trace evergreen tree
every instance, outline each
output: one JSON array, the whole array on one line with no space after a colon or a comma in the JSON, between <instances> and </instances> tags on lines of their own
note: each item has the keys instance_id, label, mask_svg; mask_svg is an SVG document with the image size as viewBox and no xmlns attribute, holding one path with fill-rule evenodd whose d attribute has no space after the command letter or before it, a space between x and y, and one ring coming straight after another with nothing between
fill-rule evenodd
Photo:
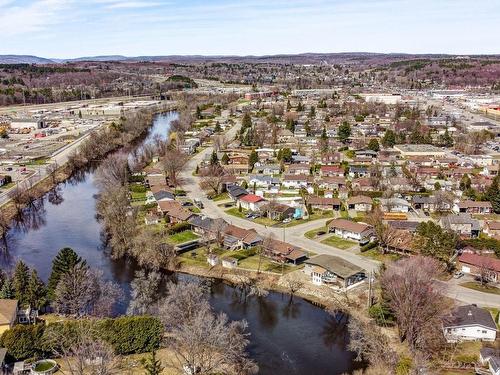
<instances>
[{"instance_id":1,"label":"evergreen tree","mask_svg":"<svg viewBox=\"0 0 500 375\"><path fill-rule=\"evenodd\" d=\"M0 289L2 288L4 283L8 278L7 274L1 269L0 270Z\"/></svg>"},{"instance_id":2,"label":"evergreen tree","mask_svg":"<svg viewBox=\"0 0 500 375\"><path fill-rule=\"evenodd\" d=\"M326 141L328 138L326 130L326 128L324 125L321 136L321 140Z\"/></svg>"},{"instance_id":3,"label":"evergreen tree","mask_svg":"<svg viewBox=\"0 0 500 375\"><path fill-rule=\"evenodd\" d=\"M287 111L290 111L291 107L292 109L290 101L288 98L286 107Z\"/></svg>"},{"instance_id":4,"label":"evergreen tree","mask_svg":"<svg viewBox=\"0 0 500 375\"><path fill-rule=\"evenodd\" d=\"M288 120L287 118L286 125L286 129L291 130L289 131L294 132L295 128L295 121L293 119L289 118Z\"/></svg>"},{"instance_id":5,"label":"evergreen tree","mask_svg":"<svg viewBox=\"0 0 500 375\"><path fill-rule=\"evenodd\" d=\"M46 301L46 290L45 285L38 275L36 270L33 270L31 273L27 288L27 302L31 308L39 309L45 305Z\"/></svg>"},{"instance_id":6,"label":"evergreen tree","mask_svg":"<svg viewBox=\"0 0 500 375\"><path fill-rule=\"evenodd\" d=\"M210 161L210 165L217 165L219 161L218 158L216 151L214 150L211 155Z\"/></svg>"},{"instance_id":7,"label":"evergreen tree","mask_svg":"<svg viewBox=\"0 0 500 375\"><path fill-rule=\"evenodd\" d=\"M396 143L396 136L393 130L389 129L387 129L382 139L382 143L384 147L393 147Z\"/></svg>"},{"instance_id":8,"label":"evergreen tree","mask_svg":"<svg viewBox=\"0 0 500 375\"><path fill-rule=\"evenodd\" d=\"M256 151L254 150L253 149L249 157L249 166L252 170L254 166L258 161L258 155Z\"/></svg>"},{"instance_id":9,"label":"evergreen tree","mask_svg":"<svg viewBox=\"0 0 500 375\"><path fill-rule=\"evenodd\" d=\"M242 128L241 128L243 131L251 127L252 126L252 122L251 117L249 112L246 112L243 117L242 120Z\"/></svg>"},{"instance_id":10,"label":"evergreen tree","mask_svg":"<svg viewBox=\"0 0 500 375\"><path fill-rule=\"evenodd\" d=\"M62 275L66 274L70 270L74 268L77 264L81 264L85 265L87 263L72 249L67 247L62 249L61 249L53 260L52 265L52 271L48 281L47 292L48 297L52 300L54 291Z\"/></svg>"},{"instance_id":11,"label":"evergreen tree","mask_svg":"<svg viewBox=\"0 0 500 375\"><path fill-rule=\"evenodd\" d=\"M248 188L248 184L246 180L243 180L241 184L241 186L243 189L247 189Z\"/></svg>"},{"instance_id":12,"label":"evergreen tree","mask_svg":"<svg viewBox=\"0 0 500 375\"><path fill-rule=\"evenodd\" d=\"M164 368L161 364L161 362L156 356L156 352L157 351L153 350L150 355L143 362L144 367L145 371L145 375L160 375L162 372Z\"/></svg>"},{"instance_id":13,"label":"evergreen tree","mask_svg":"<svg viewBox=\"0 0 500 375\"><path fill-rule=\"evenodd\" d=\"M369 141L368 145L368 149L373 151L378 152L380 150L380 146L378 140L374 138L373 138Z\"/></svg>"},{"instance_id":14,"label":"evergreen tree","mask_svg":"<svg viewBox=\"0 0 500 375\"><path fill-rule=\"evenodd\" d=\"M328 114L326 115L325 116L324 121L326 122L330 122L330 118Z\"/></svg>"},{"instance_id":15,"label":"evergreen tree","mask_svg":"<svg viewBox=\"0 0 500 375\"><path fill-rule=\"evenodd\" d=\"M468 174L464 174L461 179L460 182L460 190L465 191L471 188L471 180Z\"/></svg>"},{"instance_id":16,"label":"evergreen tree","mask_svg":"<svg viewBox=\"0 0 500 375\"><path fill-rule=\"evenodd\" d=\"M196 108L196 115L197 119L201 119L202 118L201 109L198 105Z\"/></svg>"},{"instance_id":17,"label":"evergreen tree","mask_svg":"<svg viewBox=\"0 0 500 375\"><path fill-rule=\"evenodd\" d=\"M346 143L351 134L351 128L348 122L346 121L344 121L339 127L338 132L338 136L339 140L343 143Z\"/></svg>"},{"instance_id":18,"label":"evergreen tree","mask_svg":"<svg viewBox=\"0 0 500 375\"><path fill-rule=\"evenodd\" d=\"M229 158L227 154L228 153L224 153L221 159L221 163L225 165L227 165L228 164L230 159Z\"/></svg>"},{"instance_id":19,"label":"evergreen tree","mask_svg":"<svg viewBox=\"0 0 500 375\"><path fill-rule=\"evenodd\" d=\"M316 114L316 111L315 106L311 106L309 114L309 118L315 118Z\"/></svg>"},{"instance_id":20,"label":"evergreen tree","mask_svg":"<svg viewBox=\"0 0 500 375\"><path fill-rule=\"evenodd\" d=\"M215 125L214 132L219 133L222 131L219 121L217 121Z\"/></svg>"},{"instance_id":21,"label":"evergreen tree","mask_svg":"<svg viewBox=\"0 0 500 375\"><path fill-rule=\"evenodd\" d=\"M27 303L27 294L29 278L30 272L29 274L29 269L23 261L19 261L16 265L12 279L12 285L14 289L15 293L15 297L19 302L20 305L23 306Z\"/></svg>"},{"instance_id":22,"label":"evergreen tree","mask_svg":"<svg viewBox=\"0 0 500 375\"><path fill-rule=\"evenodd\" d=\"M302 103L300 101L297 106L297 112L302 112L304 109L304 107Z\"/></svg>"},{"instance_id":23,"label":"evergreen tree","mask_svg":"<svg viewBox=\"0 0 500 375\"><path fill-rule=\"evenodd\" d=\"M491 185L490 185L486 191L485 195L485 199L491 202L493 209L496 214L500 213L500 175L497 175L493 180Z\"/></svg>"},{"instance_id":24,"label":"evergreen tree","mask_svg":"<svg viewBox=\"0 0 500 375\"><path fill-rule=\"evenodd\" d=\"M8 277L4 282L2 287L0 290L0 299L11 299L15 298L15 292L10 279Z\"/></svg>"},{"instance_id":25,"label":"evergreen tree","mask_svg":"<svg viewBox=\"0 0 500 375\"><path fill-rule=\"evenodd\" d=\"M308 120L305 122L304 129L306 132L306 136L308 136L308 137L312 135L312 130L310 125L310 121Z\"/></svg>"}]
</instances>

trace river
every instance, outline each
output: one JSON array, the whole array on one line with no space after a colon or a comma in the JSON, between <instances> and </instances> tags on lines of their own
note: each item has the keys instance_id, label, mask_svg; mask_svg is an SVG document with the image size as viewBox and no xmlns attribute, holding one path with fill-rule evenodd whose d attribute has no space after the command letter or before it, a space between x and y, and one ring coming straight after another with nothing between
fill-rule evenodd
<instances>
[{"instance_id":1,"label":"river","mask_svg":"<svg viewBox=\"0 0 500 375\"><path fill-rule=\"evenodd\" d=\"M339 323L322 309L300 298L294 297L291 301L288 295L272 292L265 298L250 298L244 304L236 298L235 288L221 283L215 283L212 288L211 303L215 310L224 312L232 319L245 319L249 322L250 339L251 343L249 349L251 355L259 364L261 374L300 374L331 375L349 373L362 365L353 362L353 354L346 350L347 333L344 325ZM59 193L57 199L49 199L47 195L38 202L40 207L33 215L29 225L13 227L8 234L9 246L8 253L2 256L2 268L9 268L20 258L31 267L36 268L43 279L47 280L50 273L52 259L62 247L72 247L91 266L102 270L105 277L120 284L128 297L130 281L133 277L135 266L123 262L111 261L102 242L102 228L95 216L95 197L97 193L92 172L88 172L78 181L64 183L58 187ZM176 113L171 112L157 116L144 142L151 142L156 133L166 138L172 120L176 118ZM127 297L118 308L124 312L128 302Z\"/></svg>"}]
</instances>

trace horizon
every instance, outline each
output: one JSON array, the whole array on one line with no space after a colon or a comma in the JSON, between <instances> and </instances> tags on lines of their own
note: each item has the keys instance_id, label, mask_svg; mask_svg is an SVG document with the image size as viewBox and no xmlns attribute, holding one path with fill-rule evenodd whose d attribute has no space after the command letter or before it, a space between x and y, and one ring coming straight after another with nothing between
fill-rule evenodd
<instances>
[{"instance_id":1,"label":"horizon","mask_svg":"<svg viewBox=\"0 0 500 375\"><path fill-rule=\"evenodd\" d=\"M181 1L177 0L90 0L86 2L67 0L0 0L0 31L5 36L0 46L0 54L37 56L52 59L66 59L117 55L130 57L145 56L265 56L313 53L356 53L342 51L377 51L364 53L402 54L498 55L496 36L500 34L500 24L496 16L500 0L485 0L479 7L475 2L463 0L444 0L439 2L423 0L416 6L412 0L334 0L310 0L274 1L252 0L235 3L227 0L216 0L205 2L198 0Z\"/></svg>"}]
</instances>

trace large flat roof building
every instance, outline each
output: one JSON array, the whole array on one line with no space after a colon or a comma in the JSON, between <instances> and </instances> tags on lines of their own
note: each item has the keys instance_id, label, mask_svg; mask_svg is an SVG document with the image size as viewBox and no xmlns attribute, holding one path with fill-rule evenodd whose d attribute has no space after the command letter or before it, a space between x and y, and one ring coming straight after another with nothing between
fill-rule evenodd
<instances>
[{"instance_id":1,"label":"large flat roof building","mask_svg":"<svg viewBox=\"0 0 500 375\"><path fill-rule=\"evenodd\" d=\"M396 146L395 144L394 149L400 152L402 156L406 157L409 156L446 156L446 151L442 149L432 145L426 144L401 144Z\"/></svg>"}]
</instances>

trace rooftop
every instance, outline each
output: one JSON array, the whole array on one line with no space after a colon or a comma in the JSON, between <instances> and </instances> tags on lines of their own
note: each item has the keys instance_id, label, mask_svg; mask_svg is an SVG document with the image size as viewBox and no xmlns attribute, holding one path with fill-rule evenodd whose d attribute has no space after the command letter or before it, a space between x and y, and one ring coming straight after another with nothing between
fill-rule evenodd
<instances>
[{"instance_id":1,"label":"rooftop","mask_svg":"<svg viewBox=\"0 0 500 375\"><path fill-rule=\"evenodd\" d=\"M339 257L324 254L313 257L304 263L322 267L344 279L354 275L361 272L364 272L365 270Z\"/></svg>"}]
</instances>

